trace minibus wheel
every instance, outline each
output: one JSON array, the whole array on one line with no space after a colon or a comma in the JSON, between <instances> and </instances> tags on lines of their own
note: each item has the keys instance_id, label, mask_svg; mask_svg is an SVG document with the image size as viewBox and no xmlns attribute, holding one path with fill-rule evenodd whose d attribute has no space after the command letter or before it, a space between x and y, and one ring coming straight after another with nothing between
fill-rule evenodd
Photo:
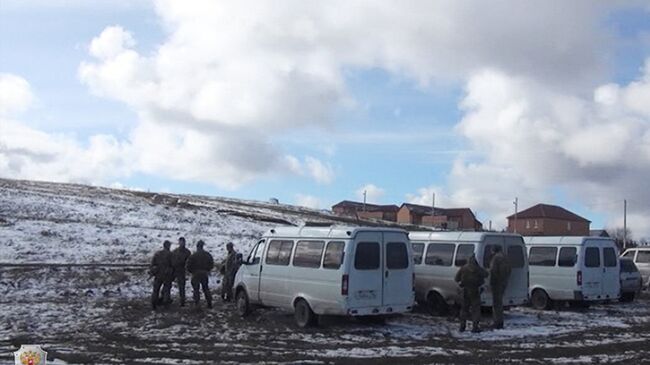
<instances>
[{"instance_id":1,"label":"minibus wheel","mask_svg":"<svg viewBox=\"0 0 650 365\"><path fill-rule=\"evenodd\" d=\"M551 300L545 291L541 289L537 289L532 292L531 298L531 302L532 306L536 309L541 310L549 309L551 305Z\"/></svg>"},{"instance_id":2,"label":"minibus wheel","mask_svg":"<svg viewBox=\"0 0 650 365\"><path fill-rule=\"evenodd\" d=\"M243 317L247 316L250 312L250 307L248 295L244 289L240 289L237 291L236 298L236 307L238 314L242 317Z\"/></svg>"},{"instance_id":3,"label":"minibus wheel","mask_svg":"<svg viewBox=\"0 0 650 365\"><path fill-rule=\"evenodd\" d=\"M309 327L314 325L316 321L316 316L312 310L307 302L303 299L298 299L295 304L295 309L294 316L297 324L300 328L304 328Z\"/></svg>"},{"instance_id":4,"label":"minibus wheel","mask_svg":"<svg viewBox=\"0 0 650 365\"><path fill-rule=\"evenodd\" d=\"M621 294L620 299L621 302L631 302L633 301L635 297L635 293L633 292L627 292L629 293L625 293Z\"/></svg>"},{"instance_id":5,"label":"minibus wheel","mask_svg":"<svg viewBox=\"0 0 650 365\"><path fill-rule=\"evenodd\" d=\"M449 309L448 305L444 299L439 293L434 291L428 294L426 304L427 309L430 314L434 316L443 316L447 314Z\"/></svg>"}]
</instances>

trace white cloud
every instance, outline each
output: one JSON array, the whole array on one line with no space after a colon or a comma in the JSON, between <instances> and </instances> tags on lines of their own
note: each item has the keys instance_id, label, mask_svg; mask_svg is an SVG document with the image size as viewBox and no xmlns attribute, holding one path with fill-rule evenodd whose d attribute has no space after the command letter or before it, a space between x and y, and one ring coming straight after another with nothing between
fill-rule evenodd
<instances>
[{"instance_id":1,"label":"white cloud","mask_svg":"<svg viewBox=\"0 0 650 365\"><path fill-rule=\"evenodd\" d=\"M331 183L334 179L335 174L331 166L315 158L308 156L305 159L306 168L310 175L319 183L323 184L327 184Z\"/></svg>"},{"instance_id":2,"label":"white cloud","mask_svg":"<svg viewBox=\"0 0 650 365\"><path fill-rule=\"evenodd\" d=\"M467 73L487 65L536 78L559 81L564 88L599 79L604 62L600 50L609 42L598 22L606 7L588 2L571 3L559 8L551 4L524 4L500 2L485 4L455 2L385 2L339 1L319 3L288 1L282 3L194 1L182 2L160 0L154 4L168 37L152 54L138 54L135 37L120 26L109 26L89 44L90 55L95 58L80 64L79 77L95 94L119 100L131 106L142 118L129 140L140 157L141 169L148 173L233 187L267 174L306 173L319 183L328 184L334 179L334 171L328 162L306 157L303 165L271 142L285 131L307 126L329 128L333 111L354 106L345 83L347 69L381 68L424 85L432 82L463 79ZM509 40L507 50L502 47L504 38ZM157 144L156 140L165 141L165 148ZM504 21L503 13L511 15Z\"/></svg>"},{"instance_id":3,"label":"white cloud","mask_svg":"<svg viewBox=\"0 0 650 365\"><path fill-rule=\"evenodd\" d=\"M620 211L611 209L611 202L627 199L636 203L630 213L650 217L650 193L646 187L650 176L650 150L647 146L650 139L650 113L646 113L640 100L650 103L650 71L647 66L640 78L628 85L607 84L594 89L592 99L578 97L573 94L558 91L534 80L513 76L494 70L485 70L472 76L467 83L466 95L461 104L465 114L456 129L483 158L476 160L458 158L451 172L448 185L454 200L468 205L485 213L495 221L505 225L505 216L511 213L511 201L517 196L533 204L539 202L553 202L551 192L554 187L566 190L570 198L582 202L592 210L603 213L611 222L618 218ZM641 235L650 235L650 224L637 219L637 226L631 228Z\"/></svg>"},{"instance_id":4,"label":"white cloud","mask_svg":"<svg viewBox=\"0 0 650 365\"><path fill-rule=\"evenodd\" d=\"M356 196L358 200L363 201L364 195L364 191L366 194L366 201L369 203L379 203L384 195L385 194L385 190L373 184L367 184L356 190Z\"/></svg>"},{"instance_id":5,"label":"white cloud","mask_svg":"<svg viewBox=\"0 0 650 365\"><path fill-rule=\"evenodd\" d=\"M66 135L48 134L28 127L18 122L0 117L0 169L4 177L67 182L77 182L98 184L130 173L130 147L119 142L114 137L107 135L96 135L90 138L86 146L82 146L74 139Z\"/></svg>"},{"instance_id":6,"label":"white cloud","mask_svg":"<svg viewBox=\"0 0 650 365\"><path fill-rule=\"evenodd\" d=\"M296 194L295 197L295 204L299 206L315 209L319 209L321 204L321 202L319 198L309 195L300 194Z\"/></svg>"},{"instance_id":7,"label":"white cloud","mask_svg":"<svg viewBox=\"0 0 650 365\"><path fill-rule=\"evenodd\" d=\"M0 73L0 116L24 111L31 105L34 99L29 83L23 78L16 75L4 73Z\"/></svg>"}]
</instances>

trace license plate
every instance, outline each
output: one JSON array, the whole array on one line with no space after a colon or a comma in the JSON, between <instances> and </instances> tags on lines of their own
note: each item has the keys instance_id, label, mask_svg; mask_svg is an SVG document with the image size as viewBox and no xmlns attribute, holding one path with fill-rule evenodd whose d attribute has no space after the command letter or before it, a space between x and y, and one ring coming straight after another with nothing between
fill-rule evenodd
<instances>
[{"instance_id":1,"label":"license plate","mask_svg":"<svg viewBox=\"0 0 650 365\"><path fill-rule=\"evenodd\" d=\"M355 297L357 298L355 299L367 300L374 299L376 298L376 294L374 290L369 290L365 291L357 291Z\"/></svg>"}]
</instances>

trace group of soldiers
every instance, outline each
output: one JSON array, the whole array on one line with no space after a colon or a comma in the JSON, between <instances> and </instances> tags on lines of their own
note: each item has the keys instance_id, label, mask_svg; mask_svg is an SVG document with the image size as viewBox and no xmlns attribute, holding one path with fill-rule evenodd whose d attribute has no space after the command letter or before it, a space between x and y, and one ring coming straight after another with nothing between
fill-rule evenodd
<instances>
[{"instance_id":1,"label":"group of soldiers","mask_svg":"<svg viewBox=\"0 0 650 365\"><path fill-rule=\"evenodd\" d=\"M198 307L200 299L200 292L203 291L208 308L212 308L212 298L209 287L209 273L214 267L214 260L211 254L204 249L205 241L199 240L196 245L196 250L193 254L186 246L185 237L179 237L178 242L178 247L171 251L171 241L164 241L162 250L156 252L152 259L150 267L150 275L154 277L151 301L153 310L160 305L168 305L172 302L171 297L171 289L173 281L177 283L180 300L180 306L185 306L186 298L185 291L186 273L190 273L194 304ZM495 245L492 250L492 256L489 267L489 272L479 265L474 254L470 256L467 263L460 268L456 275L455 279L462 291L461 299L460 324L460 332L466 331L466 324L471 312L472 332L480 332L480 321L481 311L480 289L489 275L492 293L494 329L503 329L503 296L507 285L511 270L508 260L504 257L501 246ZM232 301L232 292L235 275L240 264L240 260L232 242L226 244L227 254L219 270L223 276L221 294L223 301Z\"/></svg>"},{"instance_id":2,"label":"group of soldiers","mask_svg":"<svg viewBox=\"0 0 650 365\"><path fill-rule=\"evenodd\" d=\"M193 254L186 246L186 241L184 237L180 237L176 248L171 250L172 243L166 239L163 244L163 249L155 253L150 264L149 273L153 278L153 290L151 298L151 305L154 310L160 305L168 306L171 302L171 290L173 282L177 283L180 300L180 306L185 306L186 300L185 286L188 272L191 276L190 280L193 291L193 298L195 306L199 306L201 290L203 291L208 308L212 308L212 298L209 286L209 273L215 266L213 256L204 249L205 241L199 240L196 244L196 250ZM232 289L236 272L239 264L233 242L226 244L227 255L220 267L223 276L221 294L223 301L230 301L232 297Z\"/></svg>"},{"instance_id":3,"label":"group of soldiers","mask_svg":"<svg viewBox=\"0 0 650 365\"><path fill-rule=\"evenodd\" d=\"M460 332L466 331L466 324L471 311L472 328L472 332L480 332L481 301L480 296L480 289L488 275L488 271L481 267L478 263L474 254L472 254L465 265L460 268L455 277L455 280L462 289L460 319ZM495 329L502 329L504 325L503 312L503 297L511 271L510 265L503 254L501 246L495 245L492 249L492 257L490 261L489 270L490 286L492 291L493 305L492 309L493 315L493 325Z\"/></svg>"}]
</instances>

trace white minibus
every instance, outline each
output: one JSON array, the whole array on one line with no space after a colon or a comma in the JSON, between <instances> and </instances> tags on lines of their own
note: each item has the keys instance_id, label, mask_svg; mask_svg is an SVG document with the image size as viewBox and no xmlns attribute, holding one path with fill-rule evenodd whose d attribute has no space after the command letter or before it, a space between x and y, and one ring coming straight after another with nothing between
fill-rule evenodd
<instances>
[{"instance_id":1,"label":"white minibus","mask_svg":"<svg viewBox=\"0 0 650 365\"><path fill-rule=\"evenodd\" d=\"M528 269L525 246L521 236L515 234L488 232L469 232L427 231L425 232L410 232L409 237L412 244L415 267L416 300L433 314L442 315L446 313L450 305L459 305L461 300L458 286L454 279L457 272L467 261L472 254L476 255L477 260L482 267L489 269L493 246L500 245L512 268L503 300L504 306L515 306L527 303L528 299ZM481 306L492 306L492 295L488 277L481 289Z\"/></svg>"},{"instance_id":2,"label":"white minibus","mask_svg":"<svg viewBox=\"0 0 650 365\"><path fill-rule=\"evenodd\" d=\"M279 308L294 311L296 323L301 327L315 324L319 315L371 316L375 318L392 314L410 311L414 303L412 254L406 230L368 227L281 227L269 230L254 246L236 274L234 289L238 313L244 317L253 305Z\"/></svg>"},{"instance_id":3,"label":"white minibus","mask_svg":"<svg viewBox=\"0 0 650 365\"><path fill-rule=\"evenodd\" d=\"M613 240L609 238L570 236L533 236L524 238L528 249L530 277L530 287L531 303L534 308L541 309L549 309L555 301L566 302L572 305L579 305L586 306L591 302L617 299L620 294L620 267L618 257L617 248Z\"/></svg>"}]
</instances>

